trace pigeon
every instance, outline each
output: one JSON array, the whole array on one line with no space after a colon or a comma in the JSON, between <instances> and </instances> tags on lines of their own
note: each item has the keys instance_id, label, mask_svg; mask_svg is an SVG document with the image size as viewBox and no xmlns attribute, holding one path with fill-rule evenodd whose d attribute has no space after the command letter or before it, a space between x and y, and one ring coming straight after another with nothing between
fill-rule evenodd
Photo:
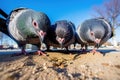
<instances>
[{"instance_id":1,"label":"pigeon","mask_svg":"<svg viewBox=\"0 0 120 80\"><path fill-rule=\"evenodd\" d=\"M96 53L96 50L104 43L110 39L113 35L112 27L110 23L110 21L109 23L106 19L102 18L93 18L95 19L91 19L84 21L79 27L78 25L77 34L78 34L77 39L78 43L80 43L82 48L85 47L86 50L87 48L87 46L90 45L94 45L94 49L91 51L94 53Z\"/></svg>"},{"instance_id":2,"label":"pigeon","mask_svg":"<svg viewBox=\"0 0 120 80\"><path fill-rule=\"evenodd\" d=\"M68 46L74 43L75 41L75 34L76 30L75 32L75 26L71 21L63 20L58 20L60 21L56 21L55 24L51 25L51 27L49 27L48 34L46 35L45 42L45 43L46 44L48 51L50 46L62 48L66 48L68 51Z\"/></svg>"},{"instance_id":3,"label":"pigeon","mask_svg":"<svg viewBox=\"0 0 120 80\"><path fill-rule=\"evenodd\" d=\"M19 8L12 10L10 14L8 16L6 20L6 26L5 26L7 31L5 31L9 33L8 34L10 37L11 38L15 41L16 41L18 45L21 49L21 53L23 54L27 54L27 52L25 50L25 45L28 44L36 45L39 49L37 52L39 54L43 54L43 53L40 49L40 47L43 42L44 38L47 33L46 33L51 24L50 20L46 14L42 12L38 12L28 8ZM3 33L5 32L4 30Z\"/></svg>"}]
</instances>

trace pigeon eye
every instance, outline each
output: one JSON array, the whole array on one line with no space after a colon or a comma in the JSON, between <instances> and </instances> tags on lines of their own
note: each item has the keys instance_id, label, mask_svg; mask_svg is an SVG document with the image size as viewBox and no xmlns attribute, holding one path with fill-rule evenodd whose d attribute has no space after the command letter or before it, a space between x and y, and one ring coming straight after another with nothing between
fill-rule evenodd
<instances>
[{"instance_id":1,"label":"pigeon eye","mask_svg":"<svg viewBox=\"0 0 120 80\"><path fill-rule=\"evenodd\" d=\"M92 37L94 34L93 32L90 33Z\"/></svg>"},{"instance_id":2,"label":"pigeon eye","mask_svg":"<svg viewBox=\"0 0 120 80\"><path fill-rule=\"evenodd\" d=\"M34 22L34 26L37 26L37 24L38 23Z\"/></svg>"},{"instance_id":3,"label":"pigeon eye","mask_svg":"<svg viewBox=\"0 0 120 80\"><path fill-rule=\"evenodd\" d=\"M34 27L38 28L38 25L36 21L33 21L32 23Z\"/></svg>"}]
</instances>

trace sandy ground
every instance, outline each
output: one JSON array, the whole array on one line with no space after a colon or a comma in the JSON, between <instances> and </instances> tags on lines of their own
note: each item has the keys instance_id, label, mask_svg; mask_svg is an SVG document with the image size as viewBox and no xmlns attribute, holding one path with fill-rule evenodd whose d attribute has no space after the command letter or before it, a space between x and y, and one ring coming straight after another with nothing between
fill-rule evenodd
<instances>
[{"instance_id":1,"label":"sandy ground","mask_svg":"<svg viewBox=\"0 0 120 80\"><path fill-rule=\"evenodd\" d=\"M25 56L25 55L11 57L11 55L6 54L0 55L0 80L120 80L120 53L119 51L117 52L108 51L108 52L100 54L100 53L93 54L88 52L84 54L81 54L81 52L74 52L74 55L72 51L71 54L66 54L62 52L47 52L48 55L47 56L29 55Z\"/></svg>"}]
</instances>

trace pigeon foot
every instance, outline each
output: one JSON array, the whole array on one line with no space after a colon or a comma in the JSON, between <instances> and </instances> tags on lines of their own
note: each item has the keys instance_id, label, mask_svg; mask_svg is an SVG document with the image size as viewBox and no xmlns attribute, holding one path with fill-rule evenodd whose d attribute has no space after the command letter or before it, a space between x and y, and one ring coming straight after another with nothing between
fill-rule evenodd
<instances>
[{"instance_id":1,"label":"pigeon foot","mask_svg":"<svg viewBox=\"0 0 120 80\"><path fill-rule=\"evenodd\" d=\"M35 53L40 56L41 55L47 56L47 54L39 50Z\"/></svg>"},{"instance_id":2,"label":"pigeon foot","mask_svg":"<svg viewBox=\"0 0 120 80\"><path fill-rule=\"evenodd\" d=\"M93 50L89 52L94 54L93 55L96 53L101 53L95 50L97 49L93 49Z\"/></svg>"}]
</instances>

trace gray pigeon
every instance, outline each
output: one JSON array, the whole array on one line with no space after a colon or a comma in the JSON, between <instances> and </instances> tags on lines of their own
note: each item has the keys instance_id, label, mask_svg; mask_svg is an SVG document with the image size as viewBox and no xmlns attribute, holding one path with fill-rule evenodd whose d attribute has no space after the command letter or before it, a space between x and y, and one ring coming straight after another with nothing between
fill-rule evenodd
<instances>
[{"instance_id":1,"label":"gray pigeon","mask_svg":"<svg viewBox=\"0 0 120 80\"><path fill-rule=\"evenodd\" d=\"M74 43L75 41L75 27L73 23L69 21L65 20L61 20L59 21L58 21L53 25L49 28L48 33L46 36L45 40L46 46L47 44L47 48L49 51L49 46L57 47L64 48L65 47L68 51L68 46Z\"/></svg>"},{"instance_id":2,"label":"gray pigeon","mask_svg":"<svg viewBox=\"0 0 120 80\"><path fill-rule=\"evenodd\" d=\"M113 36L112 27L110 23L106 20L102 18L97 18L99 19L91 19L84 21L80 26L79 25L77 30L78 38L77 36L78 43L80 43L83 48L84 46L86 50L87 49L87 45L93 45L96 47L91 51L94 53L95 53L97 48L98 48L109 39Z\"/></svg>"},{"instance_id":3,"label":"gray pigeon","mask_svg":"<svg viewBox=\"0 0 120 80\"><path fill-rule=\"evenodd\" d=\"M10 37L18 43L18 46L22 48L22 49L21 53L26 54L25 47L26 44L31 44L36 45L39 49L44 38L44 36L45 36L49 26L50 26L50 21L48 17L45 13L39 12L37 12L31 9L25 8L18 8L14 10L9 14L9 15L7 19L6 24L8 27L7 26L7 30L9 33ZM38 54L42 54L43 53L39 50L38 49Z\"/></svg>"}]
</instances>

